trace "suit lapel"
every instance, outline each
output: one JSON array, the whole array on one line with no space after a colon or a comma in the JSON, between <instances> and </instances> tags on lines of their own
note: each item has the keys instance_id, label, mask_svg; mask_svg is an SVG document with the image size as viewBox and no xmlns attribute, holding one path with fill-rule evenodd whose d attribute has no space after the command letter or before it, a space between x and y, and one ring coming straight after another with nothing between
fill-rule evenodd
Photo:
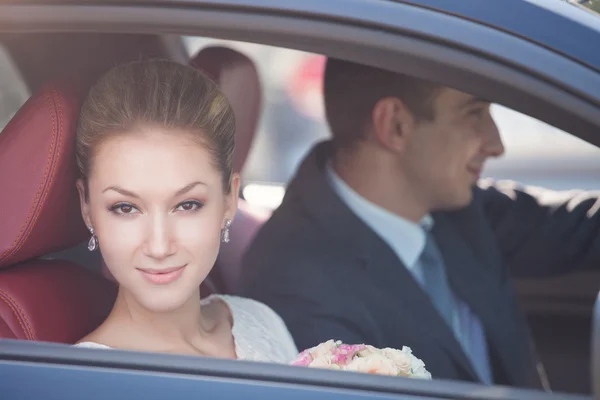
<instances>
[{"instance_id":1,"label":"suit lapel","mask_svg":"<svg viewBox=\"0 0 600 400\"><path fill-rule=\"evenodd\" d=\"M422 340L430 341L432 346L438 345L454 360L456 364L462 368L464 373L475 381L480 381L472 366L450 328L435 309L432 301L389 246L371 230L371 249L368 263L368 275L380 295L387 304L392 304L397 311L399 319L403 320L412 332ZM370 229L365 226L363 229ZM397 295L402 292L402 296Z\"/></svg>"},{"instance_id":2,"label":"suit lapel","mask_svg":"<svg viewBox=\"0 0 600 400\"><path fill-rule=\"evenodd\" d=\"M524 334L519 329L513 307L508 301L505 271L501 263L501 256L494 242L494 237L483 223L483 215L479 214L476 205L456 213L435 215L435 224L433 232L446 264L450 284L455 293L468 305L473 313L478 316L483 326L489 343L497 350L495 353L499 360L504 373L513 385L521 382L529 365L528 352L517 339Z\"/></svg>"},{"instance_id":3,"label":"suit lapel","mask_svg":"<svg viewBox=\"0 0 600 400\"><path fill-rule=\"evenodd\" d=\"M501 272L496 269L492 269L485 259L477 258L472 249L477 243L467 242L463 234L464 230L452 223L448 217L440 215L435 217L435 222L433 233L445 263L449 280L453 290L479 315L487 314L496 307L499 285L493 274Z\"/></svg>"}]
</instances>

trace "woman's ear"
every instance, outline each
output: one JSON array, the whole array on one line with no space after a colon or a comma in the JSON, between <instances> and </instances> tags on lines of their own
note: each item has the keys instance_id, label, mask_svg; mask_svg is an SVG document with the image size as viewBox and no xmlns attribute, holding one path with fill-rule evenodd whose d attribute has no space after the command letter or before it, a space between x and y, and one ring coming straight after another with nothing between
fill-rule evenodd
<instances>
[{"instance_id":1,"label":"woman's ear","mask_svg":"<svg viewBox=\"0 0 600 400\"><path fill-rule=\"evenodd\" d=\"M225 219L233 220L235 216L237 211L239 194L240 184L240 176L238 173L232 173L230 192L227 198L227 206L225 214Z\"/></svg>"},{"instance_id":2,"label":"woman's ear","mask_svg":"<svg viewBox=\"0 0 600 400\"><path fill-rule=\"evenodd\" d=\"M84 180L79 178L76 183L76 186L79 194L81 210L82 217L88 229L92 226L90 214L90 208L88 200L87 191Z\"/></svg>"}]
</instances>

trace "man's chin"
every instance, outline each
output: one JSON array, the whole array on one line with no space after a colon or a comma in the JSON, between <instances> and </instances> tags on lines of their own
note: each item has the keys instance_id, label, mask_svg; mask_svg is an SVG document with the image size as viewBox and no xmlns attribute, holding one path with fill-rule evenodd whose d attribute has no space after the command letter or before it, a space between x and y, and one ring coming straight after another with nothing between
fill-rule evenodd
<instances>
[{"instance_id":1,"label":"man's chin","mask_svg":"<svg viewBox=\"0 0 600 400\"><path fill-rule=\"evenodd\" d=\"M451 198L446 198L446 201L443 202L441 206L437 207L435 211L456 211L466 207L470 205L473 200L473 192L474 191L470 190L463 193L457 194Z\"/></svg>"},{"instance_id":2,"label":"man's chin","mask_svg":"<svg viewBox=\"0 0 600 400\"><path fill-rule=\"evenodd\" d=\"M470 205L473 200L473 190L475 186L475 184L473 184L473 185L469 187L469 189L465 191L458 202L458 207L461 208L468 207L466 206Z\"/></svg>"}]
</instances>

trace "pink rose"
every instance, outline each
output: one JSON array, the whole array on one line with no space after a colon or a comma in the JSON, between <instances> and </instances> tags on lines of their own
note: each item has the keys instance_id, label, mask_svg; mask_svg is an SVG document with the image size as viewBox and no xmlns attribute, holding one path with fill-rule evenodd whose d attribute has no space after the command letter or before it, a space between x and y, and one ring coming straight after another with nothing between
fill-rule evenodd
<instances>
[{"instance_id":1,"label":"pink rose","mask_svg":"<svg viewBox=\"0 0 600 400\"><path fill-rule=\"evenodd\" d=\"M301 366L306 367L310 365L313 360L309 350L306 350L301 353L298 356L291 364L292 365L297 366Z\"/></svg>"},{"instance_id":2,"label":"pink rose","mask_svg":"<svg viewBox=\"0 0 600 400\"><path fill-rule=\"evenodd\" d=\"M359 351L365 349L365 345L352 345L340 344L333 352L332 363L339 365L345 365L353 359Z\"/></svg>"}]
</instances>

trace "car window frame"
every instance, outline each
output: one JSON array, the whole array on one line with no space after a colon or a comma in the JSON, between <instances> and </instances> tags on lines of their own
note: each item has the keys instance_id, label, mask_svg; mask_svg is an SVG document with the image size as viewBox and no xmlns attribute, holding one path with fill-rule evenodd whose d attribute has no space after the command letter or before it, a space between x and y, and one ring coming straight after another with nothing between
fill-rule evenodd
<instances>
[{"instance_id":1,"label":"car window frame","mask_svg":"<svg viewBox=\"0 0 600 400\"><path fill-rule=\"evenodd\" d=\"M169 354L83 348L52 343L30 342L19 340L0 340L0 376L6 377L15 376L3 385L3 394L11 394L10 399L27 398L32 394L39 393L35 387L27 387L18 377L25 373L31 381L50 382L56 390L53 394L64 400L81 398L81 391L73 391L73 381L80 388L93 387L96 379L108 379L106 387L109 380L123 386L118 390L131 390L132 382L127 383L128 377L134 378L133 387L145 387L144 399L148 399L149 393L158 398L190 398L187 392L177 397L164 382L175 385L187 380L189 390L201 388L209 383L220 382L223 386L234 384L240 385L239 394L244 394L244 398L251 398L245 388L260 386L265 389L262 393L269 394L275 389L288 390L290 394L299 392L313 392L310 398L333 399L343 395L353 395L367 399L445 399L468 400L482 399L499 400L559 400L583 400L589 397L572 394L552 394L535 390L482 385L465 382L438 380L429 381L298 367L248 361L241 361ZM109 398L107 392L89 394L86 398Z\"/></svg>"},{"instance_id":2,"label":"car window frame","mask_svg":"<svg viewBox=\"0 0 600 400\"><path fill-rule=\"evenodd\" d=\"M536 118L596 145L600 142L592 133L600 124L599 106L600 76L595 70L552 50L494 28L437 11L390 1L370 2L362 0L333 0L325 3L306 2L278 8L276 0L267 0L258 6L247 0L214 2L202 0L179 2L165 0L145 3L131 1L122 6L111 3L105 5L68 3L68 5L0 4L0 32L13 32L32 24L36 31L107 31L126 33L173 33L253 42L339 57L428 79L483 97L493 92L495 102ZM489 49L500 49L491 55ZM341 2L346 8L336 9Z\"/></svg>"}]
</instances>

